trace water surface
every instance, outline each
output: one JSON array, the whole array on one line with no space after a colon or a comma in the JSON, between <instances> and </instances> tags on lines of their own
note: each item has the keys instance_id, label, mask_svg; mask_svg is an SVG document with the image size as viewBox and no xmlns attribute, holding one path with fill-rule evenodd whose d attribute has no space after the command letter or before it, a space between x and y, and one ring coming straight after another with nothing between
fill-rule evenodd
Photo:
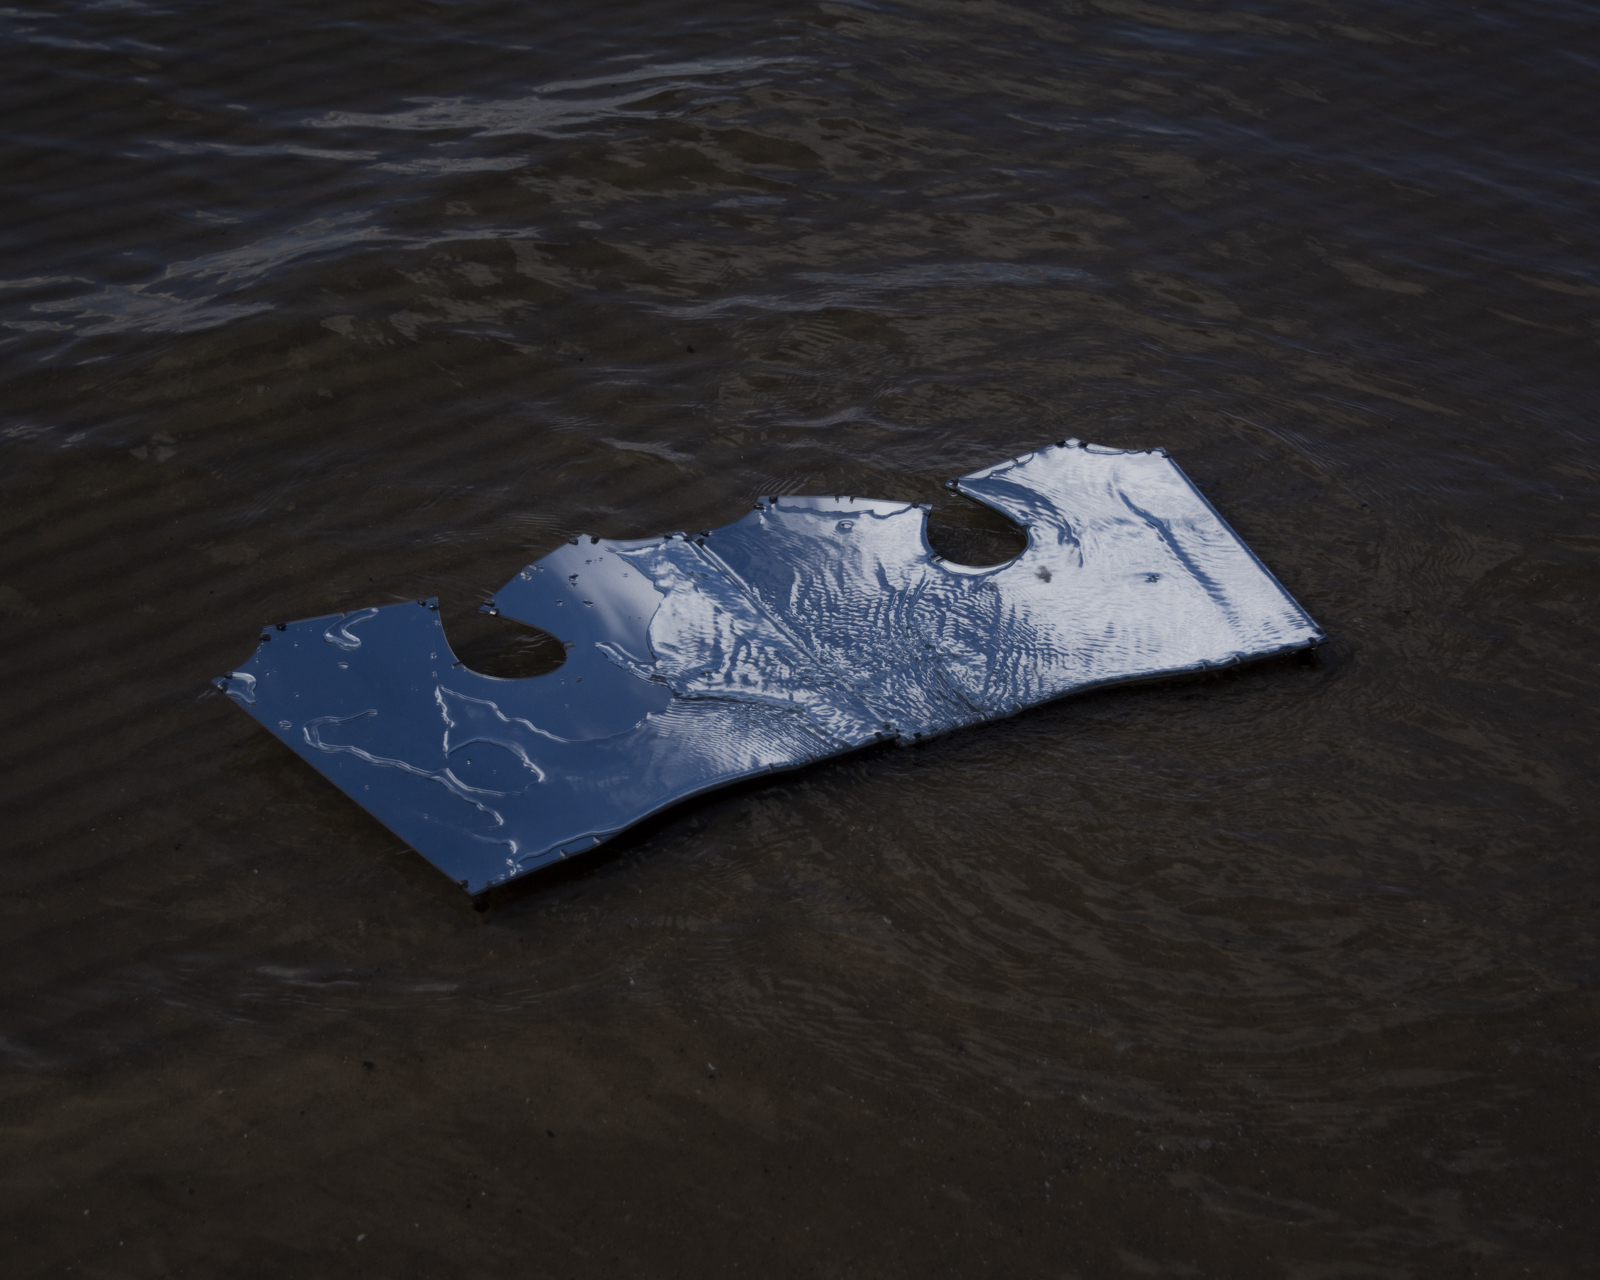
<instances>
[{"instance_id":1,"label":"water surface","mask_svg":"<svg viewBox=\"0 0 1600 1280\"><path fill-rule=\"evenodd\" d=\"M1 10L0 632L5 644L5 1249L19 1275L765 1275L1582 1276L1595 1255L1597 891L1594 762L1599 139L1591 118L1600 48L1594 4L1088 3L549 4L64 2ZM579 532L622 538L727 524L762 494L842 493L934 502L939 545L971 563L1014 554L1014 530L940 491L942 480L1070 435L1125 449L1164 445L1332 638L1317 658L1075 698L910 749L886 749L693 803L482 910L229 705L206 681L244 660L262 623L437 595L450 633L480 665L552 666L552 642L498 633L473 610L519 567Z\"/></svg>"}]
</instances>

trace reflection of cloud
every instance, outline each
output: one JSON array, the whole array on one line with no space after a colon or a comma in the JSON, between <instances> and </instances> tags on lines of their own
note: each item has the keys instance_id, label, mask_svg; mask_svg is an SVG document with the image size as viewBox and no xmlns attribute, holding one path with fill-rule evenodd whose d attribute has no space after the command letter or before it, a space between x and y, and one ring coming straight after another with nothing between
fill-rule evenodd
<instances>
[{"instance_id":1,"label":"reflection of cloud","mask_svg":"<svg viewBox=\"0 0 1600 1280\"><path fill-rule=\"evenodd\" d=\"M190 332L210 328L228 321L271 309L269 303L213 305L212 297L186 299L167 294L145 293L141 286L107 286L97 294L33 305L31 309L38 312L71 313L77 325L50 324L53 329L70 329L83 336L122 332ZM43 327L37 322L12 322L6 326L13 328Z\"/></svg>"},{"instance_id":2,"label":"reflection of cloud","mask_svg":"<svg viewBox=\"0 0 1600 1280\"><path fill-rule=\"evenodd\" d=\"M328 112L302 122L312 128L458 133L465 138L440 140L418 157L413 139L395 140L403 149L322 147L290 142L247 144L213 140L151 139L147 145L169 156L217 156L246 162L282 158L353 164L389 174L429 177L520 168L528 162L521 155L469 155L465 139L548 134L592 122L648 114L643 103L667 90L704 89L783 60L741 56L617 68L611 75L538 84L524 97L487 101L467 97L407 99L405 108L388 112ZM354 212L310 220L244 244L168 264L157 277L138 283L103 283L79 277L45 277L0 281L0 293L74 285L80 293L26 303L19 297L0 326L14 332L59 333L89 336L116 333L172 333L200 331L273 309L272 301L228 297L304 259L332 254L365 243L417 248L453 240L525 237L491 228L455 229L428 236L401 234L373 223L365 212ZM205 222L229 221L223 215L195 214Z\"/></svg>"},{"instance_id":3,"label":"reflection of cloud","mask_svg":"<svg viewBox=\"0 0 1600 1280\"><path fill-rule=\"evenodd\" d=\"M693 456L664 444L630 442L602 436L602 442L620 451L645 453L679 465L694 461Z\"/></svg>"},{"instance_id":4,"label":"reflection of cloud","mask_svg":"<svg viewBox=\"0 0 1600 1280\"><path fill-rule=\"evenodd\" d=\"M218 154L243 158L292 157L337 160L372 160L380 153L373 151L327 149L288 143L253 144L239 144L209 141L154 140L154 145L161 150L182 155Z\"/></svg>"},{"instance_id":5,"label":"reflection of cloud","mask_svg":"<svg viewBox=\"0 0 1600 1280\"><path fill-rule=\"evenodd\" d=\"M886 291L957 286L1002 284L1027 285L1064 280L1083 281L1089 279L1088 273L1080 269L1038 264L1007 262L935 262L909 264L887 270L843 273L823 272L800 272L798 278L821 283L842 284Z\"/></svg>"},{"instance_id":6,"label":"reflection of cloud","mask_svg":"<svg viewBox=\"0 0 1600 1280\"><path fill-rule=\"evenodd\" d=\"M27 278L0 279L0 290L9 289L27 289L38 288L53 284L81 283L86 284L93 283L89 278L73 276L39 276Z\"/></svg>"},{"instance_id":7,"label":"reflection of cloud","mask_svg":"<svg viewBox=\"0 0 1600 1280\"><path fill-rule=\"evenodd\" d=\"M552 131L602 119L667 89L706 87L681 78L753 70L774 60L750 57L703 60L643 67L602 78L549 82L523 98L485 101L466 97L446 98L424 97L405 99L414 105L408 110L383 113L329 112L302 122L309 127L328 129L375 129L409 131L465 131L478 138L512 134L549 135ZM625 85L631 86L620 93L574 98L550 97L597 88L615 89Z\"/></svg>"},{"instance_id":8,"label":"reflection of cloud","mask_svg":"<svg viewBox=\"0 0 1600 1280\"><path fill-rule=\"evenodd\" d=\"M44 27L44 23L69 24L76 15L65 15L46 11L8 7L0 9L0 33L8 43L17 42L77 51L139 53L165 55L168 50L132 37L111 37L104 39L82 39L55 34ZM113 10L145 7L130 0L101 0L100 4L86 7ZM26 22L40 25L21 25Z\"/></svg>"},{"instance_id":9,"label":"reflection of cloud","mask_svg":"<svg viewBox=\"0 0 1600 1280\"><path fill-rule=\"evenodd\" d=\"M388 113L335 112L303 122L315 128L349 128L418 131L468 131L477 138L513 134L546 135L563 126L586 123L619 111L622 107L655 92L651 89L605 98L574 101L537 98L486 102L467 98L413 98L406 101L418 104L408 111Z\"/></svg>"},{"instance_id":10,"label":"reflection of cloud","mask_svg":"<svg viewBox=\"0 0 1600 1280\"><path fill-rule=\"evenodd\" d=\"M913 264L876 271L846 272L799 272L796 279L821 287L812 290L809 297L789 291L738 295L692 304L655 303L656 308L680 317L701 318L733 311L812 311L844 306L868 306L877 295L920 289L945 289L1008 285L1024 287L1063 282L1085 283L1093 279L1090 273L1074 268L1011 262L938 262Z\"/></svg>"},{"instance_id":11,"label":"reflection of cloud","mask_svg":"<svg viewBox=\"0 0 1600 1280\"><path fill-rule=\"evenodd\" d=\"M360 241L395 238L388 232L364 223L364 215L352 214L320 219L242 246L167 265L160 278L149 284L105 285L96 293L32 304L29 310L36 314L69 316L79 323L69 326L82 336L122 332L194 332L272 309L266 302L217 302L218 291L190 297L170 290L189 281L239 288L296 259ZM65 327L55 322L19 321L7 323L10 328Z\"/></svg>"},{"instance_id":12,"label":"reflection of cloud","mask_svg":"<svg viewBox=\"0 0 1600 1280\"><path fill-rule=\"evenodd\" d=\"M62 316L74 321L9 319L1 322L6 328L23 331L64 331L86 336L126 332L195 332L272 309L268 302L218 302L220 295L242 288L295 261L361 243L398 243L412 248L450 240L502 237L498 230L453 231L425 237L403 235L366 222L366 214L354 213L318 219L240 246L169 264L156 280L143 284L102 286L97 292L31 304L27 310L37 315ZM0 281L0 289L34 287L55 283L92 283L79 277L38 277L25 280ZM183 288L194 283L210 291L186 296Z\"/></svg>"},{"instance_id":13,"label":"reflection of cloud","mask_svg":"<svg viewBox=\"0 0 1600 1280\"><path fill-rule=\"evenodd\" d=\"M371 167L378 171L412 175L455 173L514 169L522 167L528 163L524 156L504 156L500 157L443 157L419 159L401 163L397 162L379 163Z\"/></svg>"},{"instance_id":14,"label":"reflection of cloud","mask_svg":"<svg viewBox=\"0 0 1600 1280\"><path fill-rule=\"evenodd\" d=\"M366 224L366 214L350 213L314 220L249 244L169 265L162 274L161 280L188 279L205 280L223 283L253 280L294 259L363 241L394 239L393 235L382 228Z\"/></svg>"}]
</instances>

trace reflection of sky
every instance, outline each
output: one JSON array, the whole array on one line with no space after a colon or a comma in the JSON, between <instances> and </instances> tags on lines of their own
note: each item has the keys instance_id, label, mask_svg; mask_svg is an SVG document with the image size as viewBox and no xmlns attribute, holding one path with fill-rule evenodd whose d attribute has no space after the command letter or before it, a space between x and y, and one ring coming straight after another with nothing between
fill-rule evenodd
<instances>
[{"instance_id":1,"label":"reflection of sky","mask_svg":"<svg viewBox=\"0 0 1600 1280\"><path fill-rule=\"evenodd\" d=\"M323 254L363 242L397 243L418 248L441 241L500 236L498 231L453 231L430 237L400 235L370 223L366 214L352 213L315 220L244 245L168 265L156 280L136 285L104 285L96 292L31 304L27 309L30 315L54 319L8 319L0 322L12 330L70 332L83 336L130 332L193 332L272 309L267 302L218 302L222 295L246 286L301 258ZM57 284L93 283L80 277L56 276L0 281L0 289L35 289ZM193 285L210 291L196 295Z\"/></svg>"},{"instance_id":2,"label":"reflection of sky","mask_svg":"<svg viewBox=\"0 0 1600 1280\"><path fill-rule=\"evenodd\" d=\"M212 141L189 141L157 140L153 143L158 149L180 155L195 155L216 154L239 158L293 157L342 161L373 160L380 154L374 151L336 150L288 143L250 144L236 144Z\"/></svg>"},{"instance_id":3,"label":"reflection of sky","mask_svg":"<svg viewBox=\"0 0 1600 1280\"><path fill-rule=\"evenodd\" d=\"M104 285L96 292L32 304L27 309L31 317L0 321L11 330L74 333L83 337L122 332L193 332L272 309L268 302L220 302L222 295L242 288L297 260L362 243L380 243L418 248L448 241L527 236L526 228L515 233L498 229L450 230L431 236L401 235L371 223L365 214L355 213L315 220L245 245L170 264L155 281L132 285ZM1029 286L1091 279L1085 271L1041 264L981 262L921 263L857 274L804 271L796 274L798 290L728 297L689 304L653 304L682 318L702 318L719 313L775 309L806 311L842 306L872 306L875 296L914 290L1004 285ZM0 291L38 289L58 285L94 283L82 277L54 276L0 280ZM193 284L209 290L195 296Z\"/></svg>"},{"instance_id":4,"label":"reflection of sky","mask_svg":"<svg viewBox=\"0 0 1600 1280\"><path fill-rule=\"evenodd\" d=\"M284 141L251 144L212 140L147 139L143 145L157 157L216 157L219 162L294 159L343 164L378 174L430 178L470 172L517 169L528 162L521 154L473 154L475 138L570 136L578 127L635 115L639 104L667 90L699 90L733 87L725 78L769 65L774 59L743 57L633 66L606 76L546 82L520 97L486 101L467 97L407 99L405 108L388 112L330 112L300 121L302 127L330 131L362 130L368 134L365 147L343 147ZM74 275L0 281L0 292L88 287L72 296L34 301L0 321L0 326L18 332L64 333L84 337L116 333L169 333L198 331L273 309L272 302L226 298L296 261L368 242L417 247L449 240L495 238L508 233L482 229L427 236L401 234L375 224L368 213L356 212L312 219L247 244L168 264L157 278L134 284L104 284ZM438 154L418 156L415 136L396 138L394 150L373 146L373 134L456 133L426 145ZM238 220L219 215L196 214L203 221L226 224Z\"/></svg>"},{"instance_id":5,"label":"reflection of sky","mask_svg":"<svg viewBox=\"0 0 1600 1280\"><path fill-rule=\"evenodd\" d=\"M186 332L202 330L269 309L269 304L214 303L214 295L191 299L146 290L144 286L108 286L95 294L33 305L29 310L42 313L70 313L75 322L8 320L5 327L24 330L74 332L83 337L122 332Z\"/></svg>"},{"instance_id":6,"label":"reflection of sky","mask_svg":"<svg viewBox=\"0 0 1600 1280\"><path fill-rule=\"evenodd\" d=\"M78 51L164 54L165 50L141 40L127 37L92 40L84 40L53 33L36 24L61 21L62 15L13 7L2 7L0 11L0 44L15 42ZM108 8L134 8L143 7L132 4L116 4L107 2L97 7Z\"/></svg>"},{"instance_id":7,"label":"reflection of sky","mask_svg":"<svg viewBox=\"0 0 1600 1280\"><path fill-rule=\"evenodd\" d=\"M550 136L553 131L602 120L667 89L691 89L712 87L681 78L752 70L767 65L773 60L750 57L645 66L606 77L545 83L526 97L485 101L466 97L448 98L416 97L405 100L414 105L408 110L387 113L331 112L301 122L310 127L324 129L371 129L401 131L464 131L475 138L511 135ZM572 98L552 96L599 88L614 89L624 85L636 86L617 94Z\"/></svg>"},{"instance_id":8,"label":"reflection of sky","mask_svg":"<svg viewBox=\"0 0 1600 1280\"><path fill-rule=\"evenodd\" d=\"M794 287L760 294L744 294L685 304L671 303L646 304L683 319L700 319L723 313L746 311L811 311L842 307L872 308L876 296L913 290L1005 286L1032 287L1061 282L1084 283L1094 277L1082 269L1027 263L967 261L918 263L883 270L848 273L805 271L796 273Z\"/></svg>"},{"instance_id":9,"label":"reflection of sky","mask_svg":"<svg viewBox=\"0 0 1600 1280\"><path fill-rule=\"evenodd\" d=\"M400 162L386 162L373 165L374 171L410 175L448 174L516 169L524 166L527 162L523 156L514 155L497 157L484 156L426 157Z\"/></svg>"}]
</instances>

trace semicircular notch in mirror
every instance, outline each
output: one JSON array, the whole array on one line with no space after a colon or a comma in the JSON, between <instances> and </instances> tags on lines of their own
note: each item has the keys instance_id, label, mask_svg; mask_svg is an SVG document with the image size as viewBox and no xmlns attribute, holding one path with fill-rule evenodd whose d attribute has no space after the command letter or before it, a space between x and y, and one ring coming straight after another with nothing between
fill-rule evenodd
<instances>
[{"instance_id":1,"label":"semicircular notch in mirror","mask_svg":"<svg viewBox=\"0 0 1600 1280\"><path fill-rule=\"evenodd\" d=\"M950 489L943 489L933 503L927 519L926 532L930 547L943 559L963 566L986 567L1004 563L1018 557L1027 547L1027 535L1024 529L1000 512Z\"/></svg>"},{"instance_id":2,"label":"semicircular notch in mirror","mask_svg":"<svg viewBox=\"0 0 1600 1280\"><path fill-rule=\"evenodd\" d=\"M468 612L445 611L443 621L448 643L462 665L479 674L506 679L522 679L545 675L558 669L566 659L566 647L560 639L548 632L505 616L474 611Z\"/></svg>"}]
</instances>

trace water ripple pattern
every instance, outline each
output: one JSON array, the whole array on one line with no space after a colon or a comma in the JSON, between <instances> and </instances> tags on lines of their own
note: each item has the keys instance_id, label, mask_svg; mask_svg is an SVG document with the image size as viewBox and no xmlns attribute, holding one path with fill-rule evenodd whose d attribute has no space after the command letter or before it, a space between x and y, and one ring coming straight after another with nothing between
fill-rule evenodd
<instances>
[{"instance_id":1,"label":"water ripple pattern","mask_svg":"<svg viewBox=\"0 0 1600 1280\"><path fill-rule=\"evenodd\" d=\"M761 1275L1587 1277L1600 1256L1595 1091L1600 1078L1600 815L1594 707L1600 706L1600 147L1596 0L404 0L6 0L0 7L0 757L0 1060L6 1063L8 1275L349 1275ZM1039 503L1000 468L967 492L942 485L1072 435L1121 452L1078 464L1156 467L1159 444L1329 638L1309 653L1084 691L992 719L1124 656L1168 652L1138 600L1169 598L1205 627L1207 661L1264 643L1212 524L1172 522L1141 481ZM452 847L482 880L550 839L574 849L684 785L812 755L823 762L691 797L558 864L471 899L408 845ZM990 646L1068 585L1085 611L1069 642ZM560 821L572 760L627 812ZM264 705L300 661L327 673L321 706ZM1078 561L1123 547L1146 573L1071 589ZM640 724L717 756L617 751ZM948 725L913 748L842 745ZM1149 642L1098 628L1101 616L1149 622ZM386 717L403 705L425 733L392 739ZM412 811L405 840L371 815Z\"/></svg>"}]
</instances>

